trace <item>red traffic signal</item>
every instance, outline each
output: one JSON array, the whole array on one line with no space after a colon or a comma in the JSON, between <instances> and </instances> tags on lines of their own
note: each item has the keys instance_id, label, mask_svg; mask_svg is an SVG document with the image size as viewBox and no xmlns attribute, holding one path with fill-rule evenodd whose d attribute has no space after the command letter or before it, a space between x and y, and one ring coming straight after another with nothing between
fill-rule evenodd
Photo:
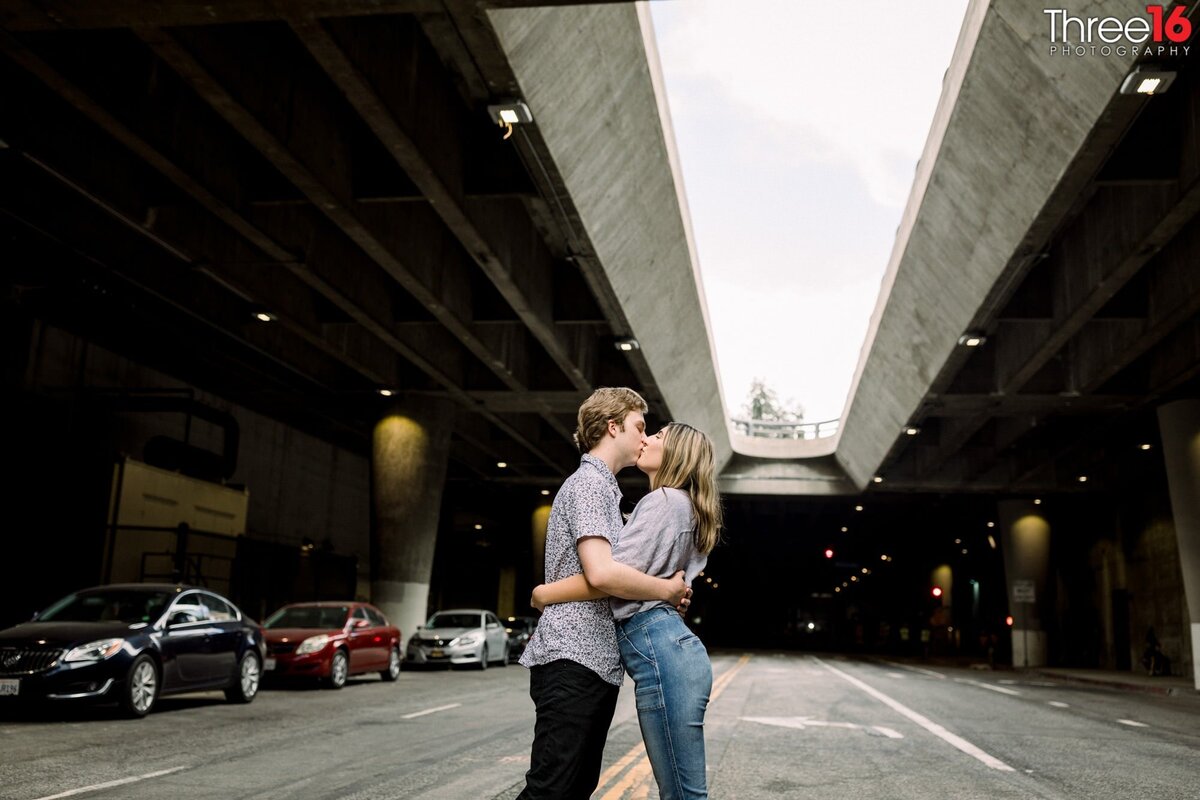
<instances>
[{"instance_id":1,"label":"red traffic signal","mask_svg":"<svg viewBox=\"0 0 1200 800\"><path fill-rule=\"evenodd\" d=\"M940 587L934 586L931 593L934 598L939 598L942 596L943 592Z\"/></svg>"},{"instance_id":2,"label":"red traffic signal","mask_svg":"<svg viewBox=\"0 0 1200 800\"><path fill-rule=\"evenodd\" d=\"M834 551L828 548L824 550L824 554L827 559L830 559L834 557Z\"/></svg>"}]
</instances>

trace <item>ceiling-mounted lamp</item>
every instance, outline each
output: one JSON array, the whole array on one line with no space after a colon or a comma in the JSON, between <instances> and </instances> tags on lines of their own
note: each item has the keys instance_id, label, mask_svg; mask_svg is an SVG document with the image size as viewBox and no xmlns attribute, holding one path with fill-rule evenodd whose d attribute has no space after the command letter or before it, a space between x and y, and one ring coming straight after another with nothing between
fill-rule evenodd
<instances>
[{"instance_id":1,"label":"ceiling-mounted lamp","mask_svg":"<svg viewBox=\"0 0 1200 800\"><path fill-rule=\"evenodd\" d=\"M986 335L981 332L977 332L968 331L958 338L958 345L969 347L977 347L985 343L987 339Z\"/></svg>"},{"instance_id":2,"label":"ceiling-mounted lamp","mask_svg":"<svg viewBox=\"0 0 1200 800\"><path fill-rule=\"evenodd\" d=\"M502 128L507 130L503 138L507 139L511 137L514 124L527 124L533 121L532 113L526 103L518 99L510 99L488 106L489 116Z\"/></svg>"},{"instance_id":3,"label":"ceiling-mounted lamp","mask_svg":"<svg viewBox=\"0 0 1200 800\"><path fill-rule=\"evenodd\" d=\"M625 352L629 352L640 349L640 346L637 340L631 337L626 337L614 340L614 346L618 351Z\"/></svg>"},{"instance_id":4,"label":"ceiling-mounted lamp","mask_svg":"<svg viewBox=\"0 0 1200 800\"><path fill-rule=\"evenodd\" d=\"M1135 67L1125 78L1120 87L1120 93L1126 95L1152 95L1164 93L1172 84L1177 76L1177 71L1162 66L1149 64L1142 64Z\"/></svg>"}]
</instances>

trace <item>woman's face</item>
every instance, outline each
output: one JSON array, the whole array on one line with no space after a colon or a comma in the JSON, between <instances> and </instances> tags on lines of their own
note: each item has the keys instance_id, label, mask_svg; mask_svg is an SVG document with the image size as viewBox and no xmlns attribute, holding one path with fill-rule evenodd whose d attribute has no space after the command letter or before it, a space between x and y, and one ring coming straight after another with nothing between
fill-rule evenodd
<instances>
[{"instance_id":1,"label":"woman's face","mask_svg":"<svg viewBox=\"0 0 1200 800\"><path fill-rule=\"evenodd\" d=\"M639 470L648 475L653 475L661 467L663 456L663 444L665 439L666 429L665 427L655 434L647 438L646 444L636 464Z\"/></svg>"}]
</instances>

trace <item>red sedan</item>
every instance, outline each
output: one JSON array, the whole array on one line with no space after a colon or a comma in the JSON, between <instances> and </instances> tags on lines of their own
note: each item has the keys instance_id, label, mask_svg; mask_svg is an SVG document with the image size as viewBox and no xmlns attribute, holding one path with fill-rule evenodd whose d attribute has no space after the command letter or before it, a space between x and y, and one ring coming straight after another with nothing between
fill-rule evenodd
<instances>
[{"instance_id":1,"label":"red sedan","mask_svg":"<svg viewBox=\"0 0 1200 800\"><path fill-rule=\"evenodd\" d=\"M353 602L313 602L290 604L279 609L264 622L267 657L263 672L278 677L319 677L331 688L341 688L351 674L378 672L384 681L396 681L400 671L400 631L388 622L381 612L370 604Z\"/></svg>"}]
</instances>

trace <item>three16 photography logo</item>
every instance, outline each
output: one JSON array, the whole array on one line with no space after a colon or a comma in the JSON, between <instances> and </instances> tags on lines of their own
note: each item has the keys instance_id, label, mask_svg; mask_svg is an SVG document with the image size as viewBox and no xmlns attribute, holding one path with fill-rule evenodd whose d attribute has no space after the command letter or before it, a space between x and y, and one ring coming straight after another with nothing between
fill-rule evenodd
<instances>
[{"instance_id":1,"label":"three16 photography logo","mask_svg":"<svg viewBox=\"0 0 1200 800\"><path fill-rule=\"evenodd\" d=\"M1116 17L1072 16L1067 9L1042 9L1050 22L1049 54L1067 56L1109 55L1127 56L1187 56L1191 46L1186 44L1192 35L1192 22L1187 16L1187 7L1178 5L1168 9L1162 5L1147 5L1144 14L1123 19Z\"/></svg>"}]
</instances>

